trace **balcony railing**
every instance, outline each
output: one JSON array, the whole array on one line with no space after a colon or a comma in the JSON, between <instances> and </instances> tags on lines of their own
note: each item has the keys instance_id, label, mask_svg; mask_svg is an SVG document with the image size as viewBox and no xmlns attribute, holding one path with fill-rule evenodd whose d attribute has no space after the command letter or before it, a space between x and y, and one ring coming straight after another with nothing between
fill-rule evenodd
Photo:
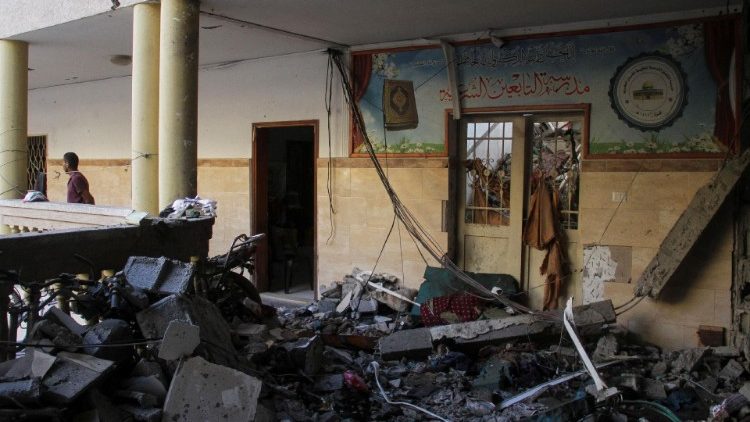
<instances>
[{"instance_id":1,"label":"balcony railing","mask_svg":"<svg viewBox=\"0 0 750 422\"><path fill-rule=\"evenodd\" d=\"M20 200L7 200L0 200L0 225L9 226L12 233L79 228L89 228L101 226L110 226L126 224L126 217L134 211L132 209L93 205L52 202L24 202Z\"/></svg>"}]
</instances>

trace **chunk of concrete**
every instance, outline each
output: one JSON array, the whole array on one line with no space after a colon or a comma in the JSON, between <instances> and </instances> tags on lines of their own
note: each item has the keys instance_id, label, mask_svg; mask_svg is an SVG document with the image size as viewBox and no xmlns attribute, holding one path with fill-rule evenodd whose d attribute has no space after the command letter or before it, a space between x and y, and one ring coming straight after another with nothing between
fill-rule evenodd
<instances>
[{"instance_id":1,"label":"chunk of concrete","mask_svg":"<svg viewBox=\"0 0 750 422\"><path fill-rule=\"evenodd\" d=\"M694 348L681 351L676 359L672 361L672 373L688 372L692 372L693 370L702 359L708 349L706 348Z\"/></svg>"},{"instance_id":2,"label":"chunk of concrete","mask_svg":"<svg viewBox=\"0 0 750 422\"><path fill-rule=\"evenodd\" d=\"M108 319L99 323L90 329L86 333L83 339L84 345L91 346L83 349L87 354L100 358L120 362L129 359L132 355L132 349L125 347L117 347L97 346L103 345L130 342L134 340L133 334L130 326L126 321L118 319Z\"/></svg>"},{"instance_id":3,"label":"chunk of concrete","mask_svg":"<svg viewBox=\"0 0 750 422\"><path fill-rule=\"evenodd\" d=\"M423 358L428 356L433 351L433 338L429 328L419 328L415 329L398 331L391 334L380 339L379 346L383 360L397 360L403 357L412 358Z\"/></svg>"},{"instance_id":4,"label":"chunk of concrete","mask_svg":"<svg viewBox=\"0 0 750 422\"><path fill-rule=\"evenodd\" d=\"M43 378L56 360L56 357L32 348L27 348L23 357L0 363L0 378L6 381L18 380L32 378Z\"/></svg>"},{"instance_id":5,"label":"chunk of concrete","mask_svg":"<svg viewBox=\"0 0 750 422\"><path fill-rule=\"evenodd\" d=\"M335 311L339 301L325 298L320 300L317 304L318 308L318 312L322 313L326 313L333 312Z\"/></svg>"},{"instance_id":6,"label":"chunk of concrete","mask_svg":"<svg viewBox=\"0 0 750 422\"><path fill-rule=\"evenodd\" d=\"M187 322L178 320L170 321L159 348L158 358L166 360L174 360L192 355L193 352L200 343L200 328Z\"/></svg>"},{"instance_id":7,"label":"chunk of concrete","mask_svg":"<svg viewBox=\"0 0 750 422\"><path fill-rule=\"evenodd\" d=\"M155 375L151 375L149 376L139 376L126 379L123 383L124 388L130 391L144 393L156 397L160 404L165 398L167 393L167 389L160 379Z\"/></svg>"},{"instance_id":8,"label":"chunk of concrete","mask_svg":"<svg viewBox=\"0 0 750 422\"><path fill-rule=\"evenodd\" d=\"M176 420L187 422L201 422L209 420L216 420L228 422L244 422L254 420L256 412L257 402L262 385L261 381L253 377L233 369L210 363L200 357L194 357L182 362L178 368L169 390L163 411L163 420L167 421Z\"/></svg>"},{"instance_id":9,"label":"chunk of concrete","mask_svg":"<svg viewBox=\"0 0 750 422\"><path fill-rule=\"evenodd\" d=\"M6 403L18 403L30 405L38 404L41 397L41 384L39 378L33 378L25 380L5 382L0 382L0 401Z\"/></svg>"},{"instance_id":10,"label":"chunk of concrete","mask_svg":"<svg viewBox=\"0 0 750 422\"><path fill-rule=\"evenodd\" d=\"M619 346L617 338L614 335L608 334L599 339L595 350L592 357L595 361L602 361L611 358L617 354L619 350Z\"/></svg>"},{"instance_id":11,"label":"chunk of concrete","mask_svg":"<svg viewBox=\"0 0 750 422\"><path fill-rule=\"evenodd\" d=\"M360 299L357 308L357 312L362 313L373 313L377 312L378 306L378 301L371 297L365 298L364 297Z\"/></svg>"},{"instance_id":12,"label":"chunk of concrete","mask_svg":"<svg viewBox=\"0 0 750 422\"><path fill-rule=\"evenodd\" d=\"M82 337L70 331L62 325L56 323L51 320L44 319L34 324L29 334L29 338L36 339L46 338L51 340L52 344L61 348L70 348L74 346L82 344Z\"/></svg>"},{"instance_id":13,"label":"chunk of concrete","mask_svg":"<svg viewBox=\"0 0 750 422\"><path fill-rule=\"evenodd\" d=\"M743 396L749 400L750 400L750 382L745 382L738 392L743 395Z\"/></svg>"},{"instance_id":14,"label":"chunk of concrete","mask_svg":"<svg viewBox=\"0 0 750 422\"><path fill-rule=\"evenodd\" d=\"M317 391L328 393L340 390L343 388L344 379L342 374L332 374L321 377L317 380L313 388Z\"/></svg>"},{"instance_id":15,"label":"chunk of concrete","mask_svg":"<svg viewBox=\"0 0 750 422\"><path fill-rule=\"evenodd\" d=\"M398 312L405 312L411 308L412 304L396 296L387 293L387 292L376 290L370 292L371 296L379 302ZM417 290L403 287L393 290L394 293L412 300L417 296Z\"/></svg>"},{"instance_id":16,"label":"chunk of concrete","mask_svg":"<svg viewBox=\"0 0 750 422\"><path fill-rule=\"evenodd\" d=\"M143 377L151 376L155 376L159 380L165 385L168 384L162 368L158 362L141 359L135 366L129 375L133 377L145 376Z\"/></svg>"},{"instance_id":17,"label":"chunk of concrete","mask_svg":"<svg viewBox=\"0 0 750 422\"><path fill-rule=\"evenodd\" d=\"M667 397L663 382L656 380L648 378L643 378L643 389L645 394L648 399L655 400L665 400Z\"/></svg>"},{"instance_id":18,"label":"chunk of concrete","mask_svg":"<svg viewBox=\"0 0 750 422\"><path fill-rule=\"evenodd\" d=\"M181 320L199 326L201 343L197 349L196 353L215 363L236 368L238 360L231 338L230 327L215 304L201 297L189 297L177 295L172 295L162 299L136 315L137 322L145 338L159 338L163 337L171 320Z\"/></svg>"},{"instance_id":19,"label":"chunk of concrete","mask_svg":"<svg viewBox=\"0 0 750 422\"><path fill-rule=\"evenodd\" d=\"M562 325L562 311L550 311L537 314L525 314L499 319L470 321L461 323L430 327L429 329L433 340L449 339L459 346L478 348L488 345L495 345L521 338L552 338L559 335ZM578 334L584 335L592 335L599 334L604 326L617 320L611 300L606 300L572 308Z\"/></svg>"},{"instance_id":20,"label":"chunk of concrete","mask_svg":"<svg viewBox=\"0 0 750 422\"><path fill-rule=\"evenodd\" d=\"M479 373L474 379L472 383L473 387L478 388L484 388L494 390L504 387L506 387L512 383L516 365L512 362L499 356L493 356L481 365Z\"/></svg>"},{"instance_id":21,"label":"chunk of concrete","mask_svg":"<svg viewBox=\"0 0 750 422\"><path fill-rule=\"evenodd\" d=\"M141 256L131 256L128 260L123 271L127 282L133 287L153 293L165 295L186 293L190 287L195 268L192 264L170 259L164 257L156 258Z\"/></svg>"},{"instance_id":22,"label":"chunk of concrete","mask_svg":"<svg viewBox=\"0 0 750 422\"><path fill-rule=\"evenodd\" d=\"M124 390L120 390L115 393L115 396L119 399L137 404L139 407L146 408L153 408L158 406L161 402L158 397L144 392Z\"/></svg>"},{"instance_id":23,"label":"chunk of concrete","mask_svg":"<svg viewBox=\"0 0 750 422\"><path fill-rule=\"evenodd\" d=\"M59 308L55 306L51 307L45 312L44 317L46 319L51 320L56 323L63 326L73 333L79 336L83 336L89 328L82 325L77 322L69 315L64 312Z\"/></svg>"},{"instance_id":24,"label":"chunk of concrete","mask_svg":"<svg viewBox=\"0 0 750 422\"><path fill-rule=\"evenodd\" d=\"M741 376L745 371L744 367L740 363L733 359L730 359L727 363L721 370L719 373L719 377L731 380L735 380Z\"/></svg>"},{"instance_id":25,"label":"chunk of concrete","mask_svg":"<svg viewBox=\"0 0 750 422\"><path fill-rule=\"evenodd\" d=\"M323 357L324 345L322 339L317 335L310 338L300 339L292 343L287 343L283 345L289 354L292 360L298 368L302 369L306 375L314 375L319 372L323 364Z\"/></svg>"},{"instance_id":26,"label":"chunk of concrete","mask_svg":"<svg viewBox=\"0 0 750 422\"><path fill-rule=\"evenodd\" d=\"M138 407L130 405L120 405L118 407L127 413L132 417L134 421L141 422L158 422L162 421L162 409L158 408L148 408Z\"/></svg>"},{"instance_id":27,"label":"chunk of concrete","mask_svg":"<svg viewBox=\"0 0 750 422\"><path fill-rule=\"evenodd\" d=\"M112 369L114 362L83 354L60 352L55 363L47 373L42 382L46 390L43 394L43 399L54 404L64 404L71 403Z\"/></svg>"}]
</instances>

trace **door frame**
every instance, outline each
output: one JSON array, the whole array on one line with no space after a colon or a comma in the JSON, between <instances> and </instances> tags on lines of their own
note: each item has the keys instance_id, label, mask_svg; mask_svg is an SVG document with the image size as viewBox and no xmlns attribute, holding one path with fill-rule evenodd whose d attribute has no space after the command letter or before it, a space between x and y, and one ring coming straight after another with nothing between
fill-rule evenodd
<instances>
[{"instance_id":1,"label":"door frame","mask_svg":"<svg viewBox=\"0 0 750 422\"><path fill-rule=\"evenodd\" d=\"M317 204L317 161L319 153L319 120L282 121L272 122L260 122L252 124L252 147L250 196L252 203L251 230L253 234L266 233L267 235L260 243L256 253L256 262L254 278L256 286L260 292L269 291L269 267L268 206L268 194L267 190L268 182L268 143L267 132L271 129L294 127L311 127L313 131L313 155L311 164L313 168L313 244L313 277L314 295L317 299L318 275L317 226L318 209Z\"/></svg>"},{"instance_id":2,"label":"door frame","mask_svg":"<svg viewBox=\"0 0 750 422\"><path fill-rule=\"evenodd\" d=\"M459 205L459 192L458 181L463 181L463 165L460 161L458 147L461 135L461 129L460 120L453 120L453 109L445 109L445 134L448 139L449 163L449 198L448 223L449 257L457 262L459 254L457 250L459 246L459 226L457 218L463 218L458 215ZM462 108L461 113L461 118L472 116L509 114L514 115L529 113L583 113L583 119L581 139L586 149L589 141L590 115L591 103L570 103L569 104L515 105L511 106ZM530 286L526 285L528 273L526 253L526 247L519 244L520 252L520 277L518 281L522 290ZM524 196L522 220L524 225L527 218L528 188L524 177L522 191ZM524 175L528 170L529 162L528 155L524 160ZM530 154L530 150L526 149L525 154ZM528 119L527 123L531 123L532 119ZM531 128L524 128L527 132Z\"/></svg>"}]
</instances>

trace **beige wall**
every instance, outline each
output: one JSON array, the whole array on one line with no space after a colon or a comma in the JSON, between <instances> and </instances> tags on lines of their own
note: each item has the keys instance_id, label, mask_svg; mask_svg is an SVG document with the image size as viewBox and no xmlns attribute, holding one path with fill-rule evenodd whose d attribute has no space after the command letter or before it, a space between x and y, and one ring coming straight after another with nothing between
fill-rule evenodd
<instances>
[{"instance_id":1,"label":"beige wall","mask_svg":"<svg viewBox=\"0 0 750 422\"><path fill-rule=\"evenodd\" d=\"M367 159L336 160L336 167L332 169L332 199L335 212L332 226L326 185L328 172L325 159L319 162L317 179L318 207L318 284L328 284L332 281L340 280L356 266L364 270L372 270L393 220L392 206L374 169L362 166L367 164ZM400 198L440 244L442 248L447 249L447 233L441 232L441 201L448 198L448 171L446 159L412 160L403 160L409 167L391 167L387 169L390 181ZM421 283L425 265L413 241L402 226L399 237L398 223L390 237L375 271L392 273L403 279L406 286L418 288ZM432 265L437 264L431 259Z\"/></svg>"},{"instance_id":2,"label":"beige wall","mask_svg":"<svg viewBox=\"0 0 750 422\"><path fill-rule=\"evenodd\" d=\"M632 250L632 283L605 283L604 296L611 298L616 306L623 304L632 298L635 282L653 257L665 237L699 188L709 181L715 172L592 172L581 175L581 198L582 244L593 244L630 246ZM664 290L659 300L645 299L631 310L618 316L618 323L646 339L669 349L698 346L696 333L699 325L730 327L731 321L730 293L732 276L733 224L731 212L725 209L709 228L672 282ZM620 205L612 200L612 192L628 192L627 200Z\"/></svg>"},{"instance_id":3,"label":"beige wall","mask_svg":"<svg viewBox=\"0 0 750 422\"><path fill-rule=\"evenodd\" d=\"M218 214L210 243L210 251L212 255L223 253L227 250L235 236L244 233L250 233L250 183L250 161L246 159L215 159L200 161L198 171L198 189L201 197L218 200ZM105 205L121 207L130 207L131 180L130 167L125 160L82 160L79 168L89 181L91 191L98 205ZM63 171L57 159L48 163L48 194L51 201L65 202L68 176Z\"/></svg>"}]
</instances>

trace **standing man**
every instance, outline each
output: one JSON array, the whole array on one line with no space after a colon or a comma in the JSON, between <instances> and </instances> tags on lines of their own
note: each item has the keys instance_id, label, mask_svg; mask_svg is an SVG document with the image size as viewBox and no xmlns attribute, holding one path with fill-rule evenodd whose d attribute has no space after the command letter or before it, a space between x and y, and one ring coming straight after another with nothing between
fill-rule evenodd
<instances>
[{"instance_id":1,"label":"standing man","mask_svg":"<svg viewBox=\"0 0 750 422\"><path fill-rule=\"evenodd\" d=\"M70 177L67 183L67 202L72 203L95 204L94 198L89 191L89 185L87 179L82 173L78 171L79 157L74 152L66 152L63 157L63 169Z\"/></svg>"}]
</instances>

